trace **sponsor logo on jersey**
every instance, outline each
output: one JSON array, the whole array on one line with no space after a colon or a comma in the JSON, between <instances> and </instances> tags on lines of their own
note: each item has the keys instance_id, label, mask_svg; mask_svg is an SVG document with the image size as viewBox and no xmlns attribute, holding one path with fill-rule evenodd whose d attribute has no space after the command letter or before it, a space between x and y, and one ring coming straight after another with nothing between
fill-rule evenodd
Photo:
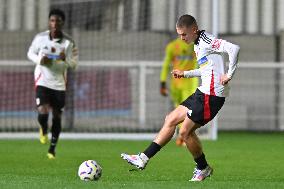
<instances>
[{"instance_id":1,"label":"sponsor logo on jersey","mask_svg":"<svg viewBox=\"0 0 284 189\"><path fill-rule=\"evenodd\" d=\"M176 56L176 59L180 61L189 60L187 61L193 60L193 56L189 55L178 55L180 56Z\"/></svg>"},{"instance_id":2,"label":"sponsor logo on jersey","mask_svg":"<svg viewBox=\"0 0 284 189\"><path fill-rule=\"evenodd\" d=\"M204 57L198 60L198 64L201 65L207 62L208 62L208 60L206 56L204 56Z\"/></svg>"},{"instance_id":3,"label":"sponsor logo on jersey","mask_svg":"<svg viewBox=\"0 0 284 189\"><path fill-rule=\"evenodd\" d=\"M54 53L56 52L56 48L55 47L51 47L51 52Z\"/></svg>"}]
</instances>

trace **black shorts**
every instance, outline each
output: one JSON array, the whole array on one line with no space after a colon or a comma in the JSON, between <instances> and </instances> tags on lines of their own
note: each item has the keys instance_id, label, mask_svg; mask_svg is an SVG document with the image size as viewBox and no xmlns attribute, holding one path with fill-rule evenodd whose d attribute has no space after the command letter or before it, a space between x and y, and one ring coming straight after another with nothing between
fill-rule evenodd
<instances>
[{"instance_id":1,"label":"black shorts","mask_svg":"<svg viewBox=\"0 0 284 189\"><path fill-rule=\"evenodd\" d=\"M213 119L217 114L224 104L225 100L225 97L221 97L209 95L203 93L198 89L197 88L196 92L189 97L183 102L180 104L188 108L189 110L187 113L188 118L195 122L196 123L201 125L202 126L204 125Z\"/></svg>"},{"instance_id":2,"label":"black shorts","mask_svg":"<svg viewBox=\"0 0 284 189\"><path fill-rule=\"evenodd\" d=\"M37 107L42 105L47 104L51 106L52 108L57 110L61 112L63 111L65 104L65 91L54 90L46 87L41 86L37 86L36 89L36 103Z\"/></svg>"}]
</instances>

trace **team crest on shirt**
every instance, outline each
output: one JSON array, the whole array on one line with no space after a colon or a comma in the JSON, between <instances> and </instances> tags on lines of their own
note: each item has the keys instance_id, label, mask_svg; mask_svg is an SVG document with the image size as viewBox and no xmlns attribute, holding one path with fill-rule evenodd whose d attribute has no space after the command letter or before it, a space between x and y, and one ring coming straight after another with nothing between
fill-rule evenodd
<instances>
[{"instance_id":1,"label":"team crest on shirt","mask_svg":"<svg viewBox=\"0 0 284 189\"><path fill-rule=\"evenodd\" d=\"M220 39L214 39L212 43L212 48L215 49L219 49L221 45L222 40Z\"/></svg>"}]
</instances>

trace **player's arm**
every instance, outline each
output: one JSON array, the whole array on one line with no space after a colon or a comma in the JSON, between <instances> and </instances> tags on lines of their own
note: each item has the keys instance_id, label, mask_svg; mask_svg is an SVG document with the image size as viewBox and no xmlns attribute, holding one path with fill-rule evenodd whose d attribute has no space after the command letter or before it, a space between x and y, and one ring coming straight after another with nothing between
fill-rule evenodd
<instances>
[{"instance_id":1,"label":"player's arm","mask_svg":"<svg viewBox=\"0 0 284 189\"><path fill-rule=\"evenodd\" d=\"M172 51L169 45L168 45L166 49L165 56L161 71L160 76L160 91L161 95L166 96L168 95L166 84L166 82L169 72L170 68L170 64L171 64L173 58Z\"/></svg>"},{"instance_id":2,"label":"player's arm","mask_svg":"<svg viewBox=\"0 0 284 189\"><path fill-rule=\"evenodd\" d=\"M40 41L38 37L36 36L33 40L31 46L29 48L27 55L28 59L35 63L36 64L46 65L50 65L52 62L53 61L46 56L43 56L39 54L39 49L40 51L39 45Z\"/></svg>"},{"instance_id":3,"label":"player's arm","mask_svg":"<svg viewBox=\"0 0 284 189\"><path fill-rule=\"evenodd\" d=\"M174 70L170 73L174 76L172 77L179 78L188 78L197 77L201 77L201 73L200 69L193 69L195 70L185 71L178 70Z\"/></svg>"},{"instance_id":4,"label":"player's arm","mask_svg":"<svg viewBox=\"0 0 284 189\"><path fill-rule=\"evenodd\" d=\"M238 45L233 44L226 41L223 44L224 51L229 55L229 66L227 74L227 76L229 79L233 79L232 78L235 73L237 67L238 59L239 52L240 48Z\"/></svg>"},{"instance_id":5,"label":"player's arm","mask_svg":"<svg viewBox=\"0 0 284 189\"><path fill-rule=\"evenodd\" d=\"M224 85L228 83L231 80L235 73L237 66L238 60L238 56L240 48L239 46L226 41L226 40L219 39L215 39L213 40L212 41L212 49L218 52L224 52L228 54L229 58L229 64L227 74L226 74L221 77L221 81L222 85Z\"/></svg>"},{"instance_id":6,"label":"player's arm","mask_svg":"<svg viewBox=\"0 0 284 189\"><path fill-rule=\"evenodd\" d=\"M77 67L78 61L78 50L74 43L72 41L68 46L66 51L65 62L67 66L73 69L75 69Z\"/></svg>"}]
</instances>

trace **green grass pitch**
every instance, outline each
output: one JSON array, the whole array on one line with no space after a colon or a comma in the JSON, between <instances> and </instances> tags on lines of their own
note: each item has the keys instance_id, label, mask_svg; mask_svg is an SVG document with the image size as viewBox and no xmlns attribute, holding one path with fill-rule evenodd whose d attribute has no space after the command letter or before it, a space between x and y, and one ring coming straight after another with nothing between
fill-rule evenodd
<instances>
[{"instance_id":1,"label":"green grass pitch","mask_svg":"<svg viewBox=\"0 0 284 189\"><path fill-rule=\"evenodd\" d=\"M201 183L192 183L188 181L192 175L194 164L191 157L184 147L177 148L173 141L160 151L158 155L153 158L144 171L128 171L133 168L125 162L121 160L120 153L123 152L135 153L143 150L149 143L149 141L111 141L83 140L61 140L58 147L56 160L49 160L45 157L48 146L42 145L36 140L0 140L0 189L9 188L79 188L121 188L125 189L132 188L160 189L201 188L216 188L220 189L243 188L262 188L269 189L284 188L284 133L220 133L218 141L203 141L204 149L208 160L214 169L214 175L210 178ZM89 159L93 159L99 162L103 169L103 174L100 180L95 182L87 182L81 181L77 175L77 170L81 162Z\"/></svg>"}]
</instances>

